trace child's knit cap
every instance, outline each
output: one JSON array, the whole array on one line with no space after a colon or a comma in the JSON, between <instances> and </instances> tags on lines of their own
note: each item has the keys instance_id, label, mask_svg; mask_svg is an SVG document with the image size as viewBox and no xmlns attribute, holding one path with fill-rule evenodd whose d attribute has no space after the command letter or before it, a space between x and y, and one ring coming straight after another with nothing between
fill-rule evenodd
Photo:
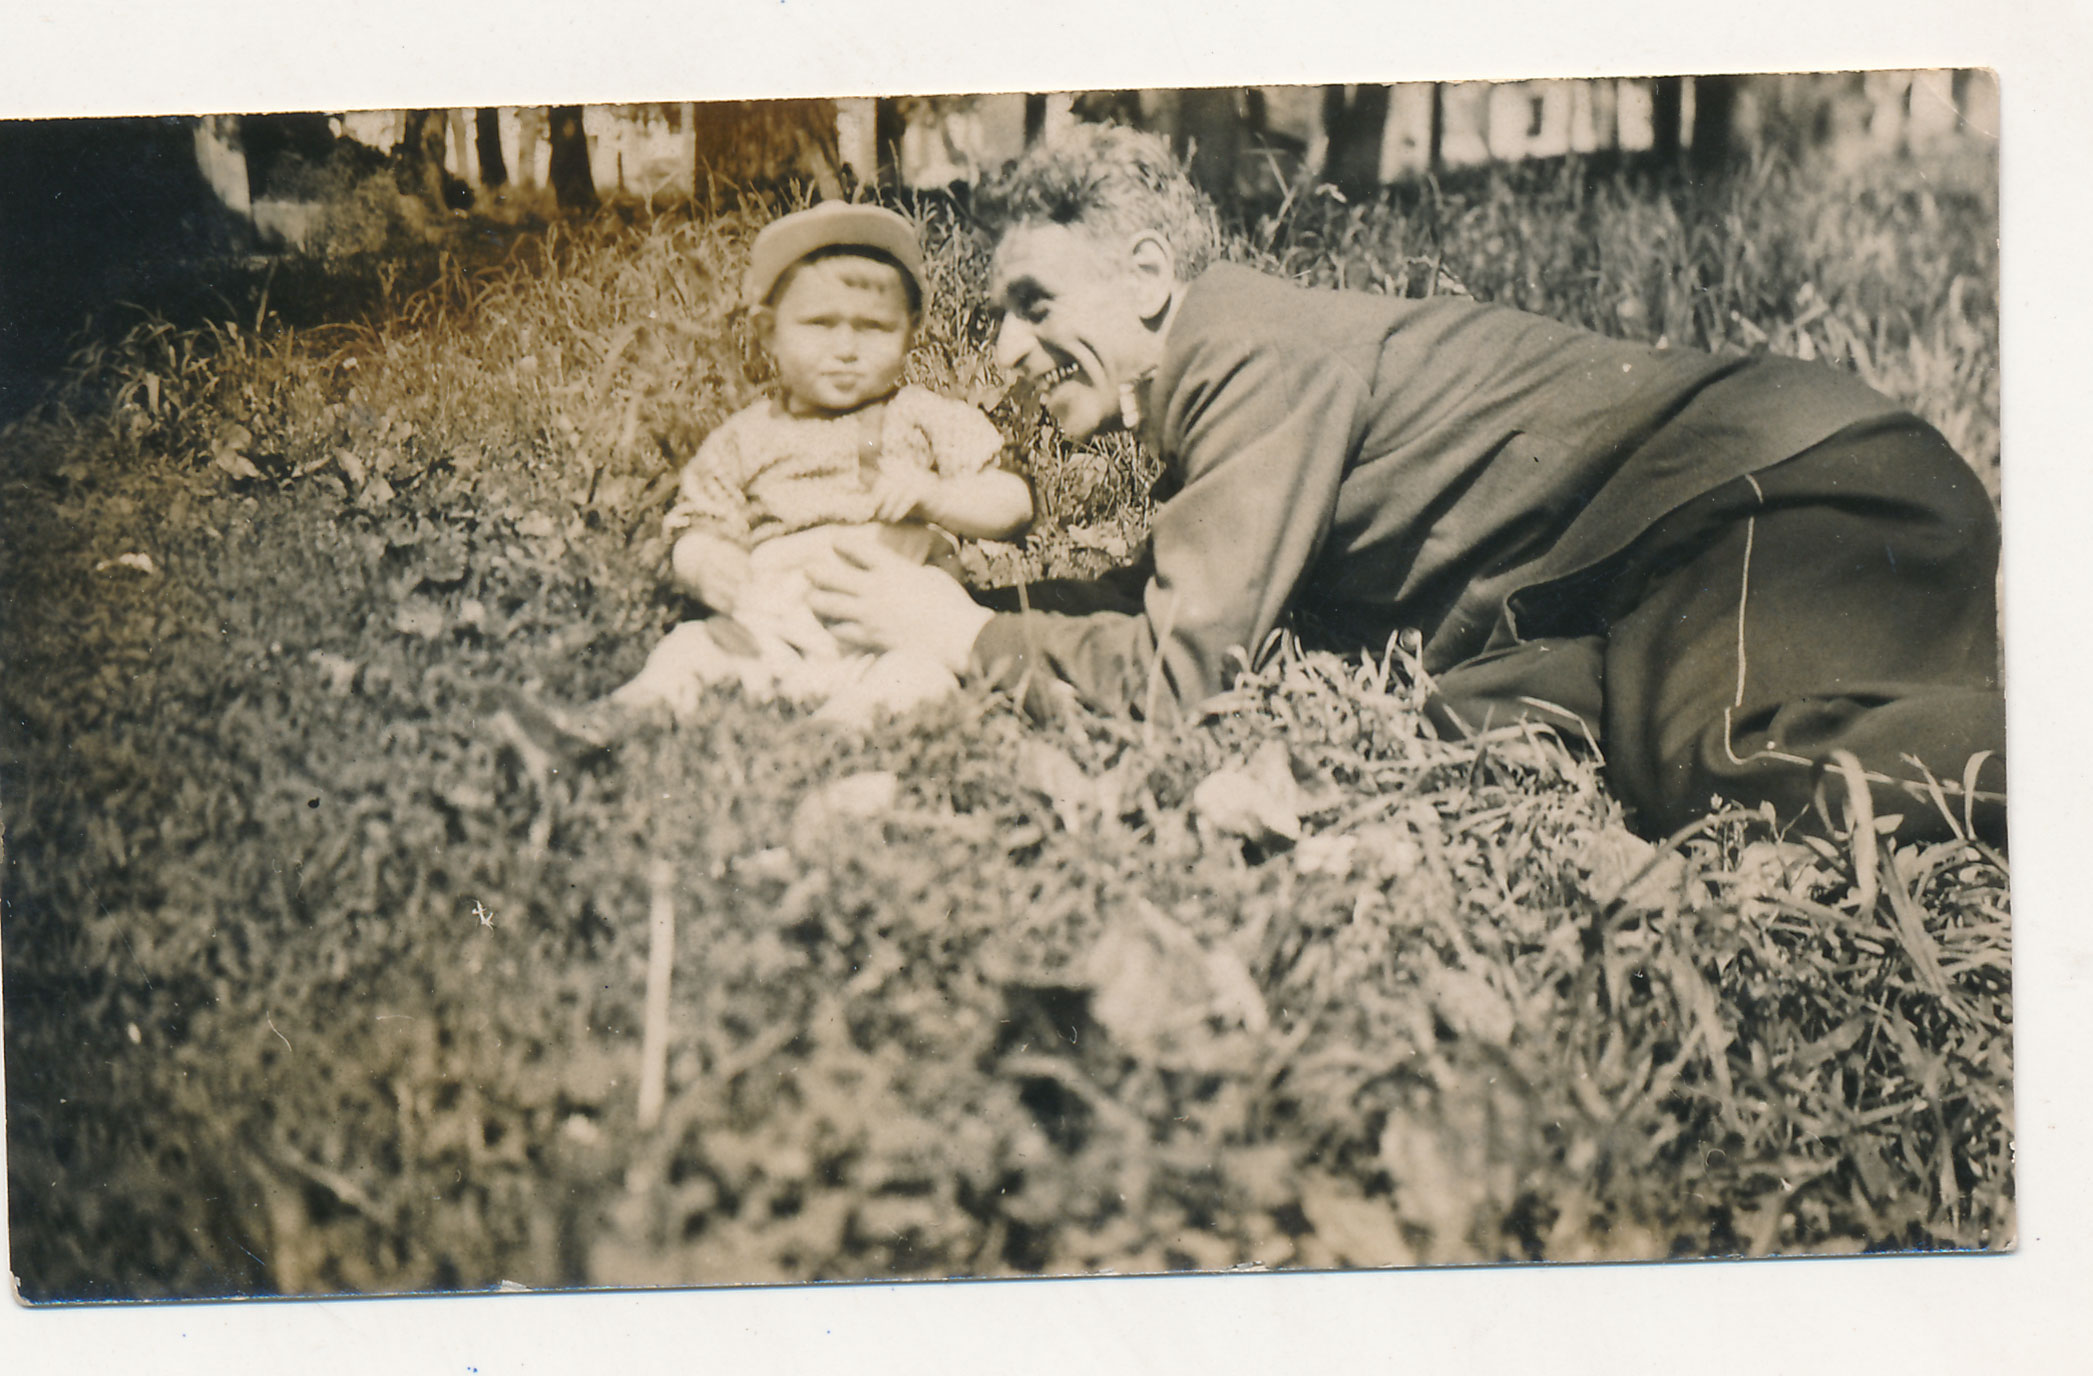
<instances>
[{"instance_id":1,"label":"child's knit cap","mask_svg":"<svg viewBox=\"0 0 2093 1376\"><path fill-rule=\"evenodd\" d=\"M817 250L840 247L867 249L893 260L913 282L919 302L928 298L926 275L920 248L910 223L897 213L877 206L830 201L785 216L766 226L755 239L744 284L744 303L752 310L764 304L783 272Z\"/></svg>"}]
</instances>

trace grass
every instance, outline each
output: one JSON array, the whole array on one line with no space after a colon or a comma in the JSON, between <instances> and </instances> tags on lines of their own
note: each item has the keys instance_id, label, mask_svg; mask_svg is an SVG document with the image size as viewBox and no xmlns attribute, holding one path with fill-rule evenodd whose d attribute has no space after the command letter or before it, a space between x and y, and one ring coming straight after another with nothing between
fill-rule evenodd
<instances>
[{"instance_id":1,"label":"grass","mask_svg":"<svg viewBox=\"0 0 2093 1376\"><path fill-rule=\"evenodd\" d=\"M1630 835L1594 761L1523 730L1446 743L1423 727L1417 666L1289 649L1197 720L1167 732L1077 712L1037 726L978 690L846 742L790 710L721 694L692 725L626 741L601 771L545 775L485 728L479 689L503 681L579 701L621 682L674 617L654 528L680 456L763 383L731 303L755 211L712 218L629 213L442 254L404 278L397 259L347 256L326 269L374 307L334 323L291 325L258 293L194 329L148 318L88 349L53 400L2 438L7 1113L12 1267L33 1299L741 1281L2004 1247L2013 1237L2008 894L2004 860L1972 842L1906 847L1860 820L1843 845L1802 846L1727 813L1661 848ZM1883 165L1855 184L1768 163L1715 187L1557 166L1497 171L1356 206L1312 195L1237 229L1230 255L1296 277L1413 293L1461 288L1621 335L1821 356L1849 366L1941 425L1995 486L1997 473L1996 168L1978 162ZM1024 544L968 552L980 581L1098 569L1140 537L1149 470L1131 449L1071 450L1025 416L998 412L1040 494L1041 528ZM920 200L938 301L912 367L939 390L992 399L978 254L949 202ZM659 1118L639 1114L653 868L665 862L678 927Z\"/></svg>"}]
</instances>

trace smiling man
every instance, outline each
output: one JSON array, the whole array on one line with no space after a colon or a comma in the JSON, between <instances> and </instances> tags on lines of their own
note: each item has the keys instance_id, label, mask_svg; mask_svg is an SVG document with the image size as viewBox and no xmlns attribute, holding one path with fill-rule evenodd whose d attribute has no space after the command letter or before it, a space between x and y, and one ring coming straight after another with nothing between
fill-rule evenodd
<instances>
[{"instance_id":1,"label":"smiling man","mask_svg":"<svg viewBox=\"0 0 2093 1376\"><path fill-rule=\"evenodd\" d=\"M997 238L991 294L1004 311L997 354L1074 439L1123 425L1159 453L1165 470L1148 552L1137 564L1094 582L1055 582L975 603L944 575L863 552L826 579L813 604L847 640L928 648L956 670L1008 682L1063 682L1096 708L1173 715L1226 688L1231 662L1298 613L1368 654L1405 629L1419 634L1442 730L1478 730L1528 716L1593 739L1645 831L1664 832L1708 811L1714 800L1773 804L1784 820L1809 825L1823 769L1850 756L1873 782L1878 812L1905 814L1907 836L1947 826L1925 783L1930 773L1958 800L1967 781L1981 831L2003 836L2003 702L1997 678L1995 514L1977 477L1934 430L1843 371L1790 359L1723 357L1612 340L1536 316L1468 300L1311 291L1234 265L1217 265L1212 213L1158 139L1122 128L1086 127L1031 151L980 199Z\"/></svg>"}]
</instances>

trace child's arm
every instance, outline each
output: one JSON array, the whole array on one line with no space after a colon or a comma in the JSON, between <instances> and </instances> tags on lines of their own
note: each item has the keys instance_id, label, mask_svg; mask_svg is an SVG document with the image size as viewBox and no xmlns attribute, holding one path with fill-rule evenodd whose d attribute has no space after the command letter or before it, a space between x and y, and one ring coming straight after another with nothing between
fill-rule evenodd
<instances>
[{"instance_id":1,"label":"child's arm","mask_svg":"<svg viewBox=\"0 0 2093 1376\"><path fill-rule=\"evenodd\" d=\"M877 519L887 521L920 520L933 523L965 539L1008 539L1022 532L1031 523L1033 508L1030 487L1020 476L1002 469L985 469L979 472L942 478L922 472L902 472L883 475L875 484L873 492Z\"/></svg>"},{"instance_id":2,"label":"child's arm","mask_svg":"<svg viewBox=\"0 0 2093 1376\"><path fill-rule=\"evenodd\" d=\"M671 553L671 580L678 589L699 599L715 612L730 613L748 576L749 505L743 487L746 481L739 437L744 412L730 418L712 432L680 475L679 498L664 520L664 531L675 540Z\"/></svg>"},{"instance_id":3,"label":"child's arm","mask_svg":"<svg viewBox=\"0 0 2093 1376\"><path fill-rule=\"evenodd\" d=\"M1030 485L1021 477L996 465L1005 444L1001 433L977 407L916 388L906 388L889 404L903 408L906 423L917 431L929 449L936 475L901 472L880 478L874 489L878 519L892 521L915 519L933 523L965 539L1009 539L1028 528L1034 515Z\"/></svg>"},{"instance_id":4,"label":"child's arm","mask_svg":"<svg viewBox=\"0 0 2093 1376\"><path fill-rule=\"evenodd\" d=\"M690 531L679 538L673 547L671 557L673 581L678 588L695 597L715 612L731 615L750 574L750 556L739 544L706 531Z\"/></svg>"}]
</instances>

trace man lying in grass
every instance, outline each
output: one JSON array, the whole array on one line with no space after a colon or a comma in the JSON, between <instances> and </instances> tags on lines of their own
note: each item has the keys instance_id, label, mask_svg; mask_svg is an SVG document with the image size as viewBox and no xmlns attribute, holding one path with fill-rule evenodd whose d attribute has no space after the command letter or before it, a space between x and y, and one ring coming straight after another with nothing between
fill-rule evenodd
<instances>
[{"instance_id":1,"label":"man lying in grass","mask_svg":"<svg viewBox=\"0 0 2093 1376\"><path fill-rule=\"evenodd\" d=\"M1121 128L1087 127L1029 151L979 202L997 238L990 295L1003 309L997 360L1039 389L1045 407L1074 438L1125 425L1159 453L1165 470L1148 551L1116 575L973 600L949 577L860 544L842 546L848 562L817 573L811 604L845 641L879 649L915 644L953 670L1039 690L1062 683L1095 707L1170 716L1225 688L1231 660L1299 610L1369 654L1403 630L1418 632L1442 730L1479 730L1529 717L1593 741L1644 830L1661 834L1704 815L1714 799L1772 806L1784 824L1813 825L1825 768L1858 763L1880 814L1901 813L1906 837L1946 830L1945 805L1995 839L2004 835L2003 701L1997 676L1997 522L1981 482L1935 430L1840 370L1786 358L1723 357L1614 341L1515 310L1447 297L1419 300L1306 290L1232 265L1209 266L1216 240L1210 208L1157 139Z\"/></svg>"}]
</instances>

